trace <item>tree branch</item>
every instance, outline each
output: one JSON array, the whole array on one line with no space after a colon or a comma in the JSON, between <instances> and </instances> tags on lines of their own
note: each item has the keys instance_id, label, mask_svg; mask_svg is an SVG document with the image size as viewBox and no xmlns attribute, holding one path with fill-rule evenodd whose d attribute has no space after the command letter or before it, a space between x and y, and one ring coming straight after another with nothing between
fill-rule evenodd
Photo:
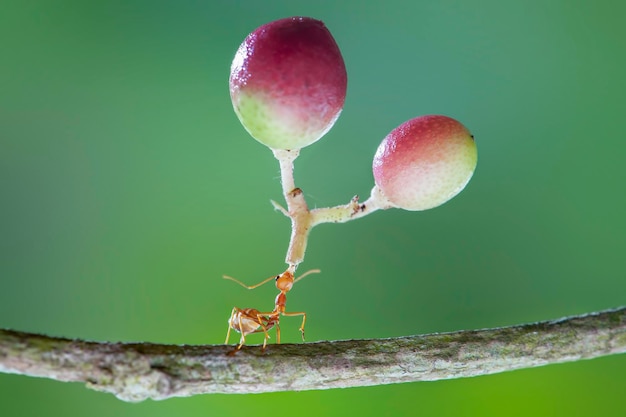
<instances>
[{"instance_id":1,"label":"tree branch","mask_svg":"<svg viewBox=\"0 0 626 417\"><path fill-rule=\"evenodd\" d=\"M59 338L8 330L0 330L0 371L67 381L84 382L89 388L112 393L124 401L137 401L209 393L253 393L295 390L323 389L469 377L626 352L626 306L618 309L538 323L491 329L372 340L355 340L294 344L270 345L264 353L258 346L246 346L233 356L233 347L223 345L195 346L162 345L146 343L101 343Z\"/></svg>"}]
</instances>

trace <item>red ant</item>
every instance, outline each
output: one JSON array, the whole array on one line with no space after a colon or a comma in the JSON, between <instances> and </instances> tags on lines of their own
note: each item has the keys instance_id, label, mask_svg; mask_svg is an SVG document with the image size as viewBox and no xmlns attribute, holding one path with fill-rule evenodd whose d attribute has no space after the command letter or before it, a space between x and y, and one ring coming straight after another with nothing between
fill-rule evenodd
<instances>
[{"instance_id":1,"label":"red ant","mask_svg":"<svg viewBox=\"0 0 626 417\"><path fill-rule=\"evenodd\" d=\"M308 271L295 280L291 268L280 275L273 276L253 286L248 286L234 278L226 275L222 278L233 281L248 289L254 289L272 280L276 282L276 288L280 291L275 300L275 308L270 312L261 312L253 308L241 309L235 306L228 321L229 325L226 338L225 344L228 344L231 330L233 329L241 334L240 342L235 351L241 349L245 342L245 336L252 333L263 332L265 336L262 349L266 348L267 341L269 338L267 331L276 325L276 331L277 343L280 344L280 329L279 322L280 316L304 316L299 330L301 331L303 342L304 340L304 328L306 320L306 312L285 312L286 300L286 293L290 291L293 285L300 280L310 274L322 272L318 269Z\"/></svg>"}]
</instances>

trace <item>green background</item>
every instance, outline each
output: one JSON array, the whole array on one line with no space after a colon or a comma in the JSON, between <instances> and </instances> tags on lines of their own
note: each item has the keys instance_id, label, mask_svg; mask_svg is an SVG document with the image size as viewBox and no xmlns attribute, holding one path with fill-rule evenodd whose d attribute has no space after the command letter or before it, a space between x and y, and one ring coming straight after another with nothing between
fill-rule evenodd
<instances>
[{"instance_id":1,"label":"green background","mask_svg":"<svg viewBox=\"0 0 626 417\"><path fill-rule=\"evenodd\" d=\"M269 199L281 199L277 164L270 151L249 137L232 111L227 84L230 62L243 37L259 25L285 16L308 15L325 21L344 53L349 79L348 95L342 116L326 138L304 150L296 163L296 181L313 207L344 204L355 194L367 196L373 184L370 161L381 139L401 122L422 114L445 114L461 120L478 139L479 168L465 191L444 206L423 213L388 210L348 224L320 226L313 231L302 270L321 267L323 273L299 282L289 296L288 309L308 312L307 340L374 338L509 325L610 308L625 304L626 158L626 48L625 3L604 1L392 1L381 2L243 1L12 1L0 5L0 327L93 340L202 344L223 343L231 306L271 308L276 291L271 285L249 292L219 277L229 273L251 284L283 270L290 223L270 206ZM251 395L211 395L129 404L78 385L0 374L0 414L8 416L223 416L264 415L625 416L626 356L611 357L469 379L337 390ZM284 342L299 342L298 319L283 319Z\"/></svg>"}]
</instances>

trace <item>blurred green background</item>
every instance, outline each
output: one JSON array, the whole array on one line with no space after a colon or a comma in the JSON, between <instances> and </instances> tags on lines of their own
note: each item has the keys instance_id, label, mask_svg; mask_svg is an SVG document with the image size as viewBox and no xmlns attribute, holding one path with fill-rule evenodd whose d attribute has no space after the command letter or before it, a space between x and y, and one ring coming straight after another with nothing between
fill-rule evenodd
<instances>
[{"instance_id":1,"label":"blurred green background","mask_svg":"<svg viewBox=\"0 0 626 417\"><path fill-rule=\"evenodd\" d=\"M479 167L466 190L445 206L426 212L385 211L344 225L323 225L313 231L303 270L321 267L323 274L305 279L289 295L288 309L308 312L307 340L373 338L510 325L625 305L626 277L625 155L626 75L626 3L603 1L394 1L379 2L295 1L8 1L0 9L0 327L94 340L203 344L223 343L232 306L271 309L276 290L270 285L250 292L219 277L228 273L251 284L283 270L290 223L268 201L281 199L277 164L270 151L249 137L232 112L227 83L231 59L243 38L259 25L286 16L305 15L324 20L342 49L349 75L348 97L342 116L326 138L304 150L296 164L296 180L312 206L344 204L355 194L367 196L372 185L371 159L380 140L397 125L420 114L445 114L461 120L477 136ZM612 357L470 379L338 390L254 395L209 395L130 405L80 385L0 374L0 408L5 416L230 416L282 414L298 415L577 416L625 416L626 356ZM283 319L284 342L299 342L298 319Z\"/></svg>"}]
</instances>

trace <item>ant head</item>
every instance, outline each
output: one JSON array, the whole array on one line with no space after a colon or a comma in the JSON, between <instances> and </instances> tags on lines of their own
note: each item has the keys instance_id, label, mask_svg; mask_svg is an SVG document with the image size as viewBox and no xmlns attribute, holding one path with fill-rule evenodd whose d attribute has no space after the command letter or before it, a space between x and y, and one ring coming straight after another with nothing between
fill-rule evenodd
<instances>
[{"instance_id":1,"label":"ant head","mask_svg":"<svg viewBox=\"0 0 626 417\"><path fill-rule=\"evenodd\" d=\"M289 271L285 271L283 274L276 276L275 280L277 289L282 292L286 292L290 291L292 287L294 282L294 278L293 274Z\"/></svg>"}]
</instances>

